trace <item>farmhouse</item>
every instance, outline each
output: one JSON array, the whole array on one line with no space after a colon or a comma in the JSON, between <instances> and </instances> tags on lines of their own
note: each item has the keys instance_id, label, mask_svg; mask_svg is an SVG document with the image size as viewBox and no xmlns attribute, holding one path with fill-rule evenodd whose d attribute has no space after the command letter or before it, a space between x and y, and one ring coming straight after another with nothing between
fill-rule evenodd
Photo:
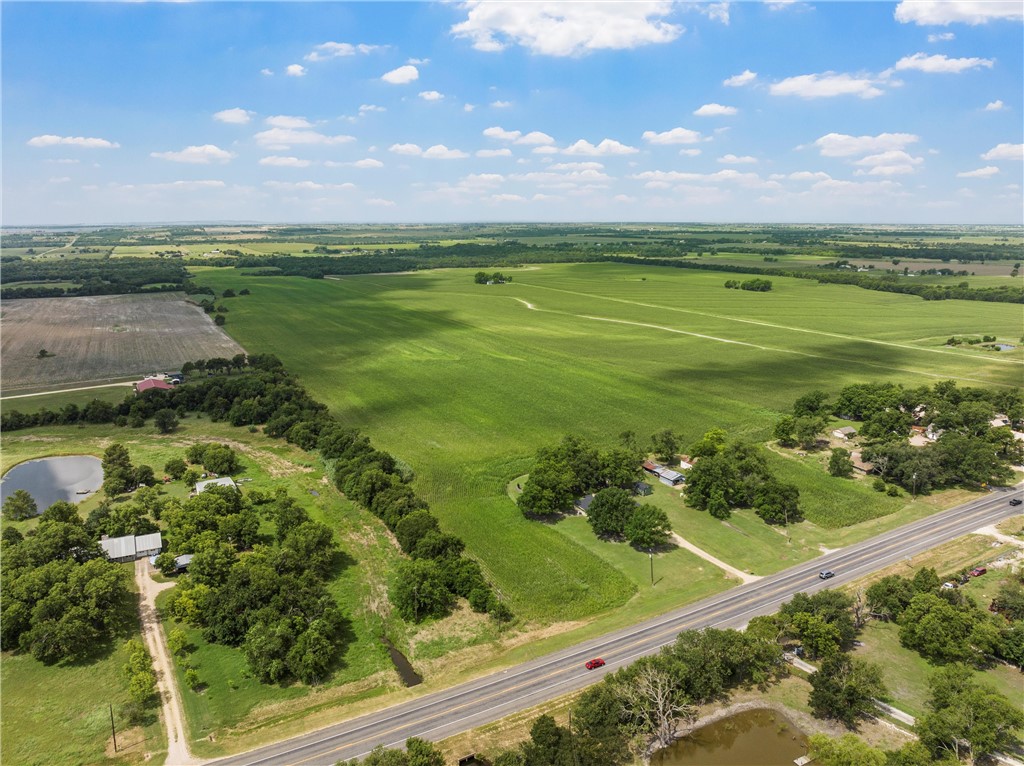
<instances>
[{"instance_id":1,"label":"farmhouse","mask_svg":"<svg viewBox=\"0 0 1024 766\"><path fill-rule=\"evenodd\" d=\"M112 562L126 562L159 554L162 549L162 535L157 532L139 536L126 536L115 538L104 538L99 541L101 547Z\"/></svg>"},{"instance_id":2,"label":"farmhouse","mask_svg":"<svg viewBox=\"0 0 1024 766\"><path fill-rule=\"evenodd\" d=\"M574 503L574 508L580 515L586 515L587 512L594 499L594 494L588 494L577 499Z\"/></svg>"},{"instance_id":3,"label":"farmhouse","mask_svg":"<svg viewBox=\"0 0 1024 766\"><path fill-rule=\"evenodd\" d=\"M662 468L657 471L657 474L660 482L668 486L676 486L685 481L685 477L682 474L667 468Z\"/></svg>"},{"instance_id":4,"label":"farmhouse","mask_svg":"<svg viewBox=\"0 0 1024 766\"><path fill-rule=\"evenodd\" d=\"M236 490L238 489L234 480L229 477L219 477L221 478L210 479L203 481L197 482L196 487L196 494L200 493L211 487L218 486L222 486L229 487Z\"/></svg>"},{"instance_id":5,"label":"farmhouse","mask_svg":"<svg viewBox=\"0 0 1024 766\"><path fill-rule=\"evenodd\" d=\"M136 393L140 394L149 390L173 390L173 385L162 379L154 378L147 378L136 383L135 386Z\"/></svg>"},{"instance_id":6,"label":"farmhouse","mask_svg":"<svg viewBox=\"0 0 1024 766\"><path fill-rule=\"evenodd\" d=\"M847 426L832 431L832 436L838 439L846 440L851 438L856 435L857 431L853 427Z\"/></svg>"}]
</instances>

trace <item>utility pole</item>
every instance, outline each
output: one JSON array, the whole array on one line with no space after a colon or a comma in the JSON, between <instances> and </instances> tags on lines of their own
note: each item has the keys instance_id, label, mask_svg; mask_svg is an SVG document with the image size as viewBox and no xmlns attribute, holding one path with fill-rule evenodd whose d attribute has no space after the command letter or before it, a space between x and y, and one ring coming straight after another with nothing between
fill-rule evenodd
<instances>
[{"instance_id":1,"label":"utility pole","mask_svg":"<svg viewBox=\"0 0 1024 766\"><path fill-rule=\"evenodd\" d=\"M912 476L913 486L913 498L916 502L916 493L917 479L918 475L915 471Z\"/></svg>"},{"instance_id":2,"label":"utility pole","mask_svg":"<svg viewBox=\"0 0 1024 766\"><path fill-rule=\"evenodd\" d=\"M109 704L110 717L112 733L113 744L115 753L118 751L116 739L116 733L112 708L112 704Z\"/></svg>"},{"instance_id":3,"label":"utility pole","mask_svg":"<svg viewBox=\"0 0 1024 766\"><path fill-rule=\"evenodd\" d=\"M650 572L651 582L652 588L654 584L654 579L653 556L653 550L649 548L650 568Z\"/></svg>"}]
</instances>

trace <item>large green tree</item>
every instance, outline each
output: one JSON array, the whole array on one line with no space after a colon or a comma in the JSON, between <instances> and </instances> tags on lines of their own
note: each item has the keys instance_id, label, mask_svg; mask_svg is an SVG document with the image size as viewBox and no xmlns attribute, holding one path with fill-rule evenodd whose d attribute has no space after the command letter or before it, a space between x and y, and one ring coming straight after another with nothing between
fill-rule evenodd
<instances>
[{"instance_id":1,"label":"large green tree","mask_svg":"<svg viewBox=\"0 0 1024 766\"><path fill-rule=\"evenodd\" d=\"M596 535L604 537L619 537L623 535L627 524L637 507L630 493L626 490L615 487L610 487L602 490L595 495L587 511L588 522Z\"/></svg>"},{"instance_id":2,"label":"large green tree","mask_svg":"<svg viewBox=\"0 0 1024 766\"><path fill-rule=\"evenodd\" d=\"M809 705L817 717L838 719L852 729L862 717L874 710L874 700L886 695L881 666L844 653L837 653L827 658L810 678L812 689L809 698Z\"/></svg>"},{"instance_id":3,"label":"large green tree","mask_svg":"<svg viewBox=\"0 0 1024 766\"><path fill-rule=\"evenodd\" d=\"M34 517L38 511L37 505L30 493L23 489L18 489L13 492L8 497L3 503L2 511L4 518L13 521L25 520Z\"/></svg>"}]
</instances>

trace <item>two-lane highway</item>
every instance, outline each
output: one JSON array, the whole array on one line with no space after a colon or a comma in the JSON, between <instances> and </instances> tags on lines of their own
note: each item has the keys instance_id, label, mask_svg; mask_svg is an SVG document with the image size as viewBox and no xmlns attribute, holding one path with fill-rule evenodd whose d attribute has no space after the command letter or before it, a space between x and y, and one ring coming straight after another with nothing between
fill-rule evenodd
<instances>
[{"instance_id":1,"label":"two-lane highway","mask_svg":"<svg viewBox=\"0 0 1024 766\"><path fill-rule=\"evenodd\" d=\"M376 745L397 746L410 736L440 740L589 685L638 657L655 652L672 641L682 629L742 627L754 616L773 613L797 592L811 592L849 582L935 546L1019 513L1008 501L1021 493L1017 488L1012 492L997 492L791 568L661 616L499 672L313 732L217 762L218 766L317 766L364 755ZM586 671L585 661L600 655L608 664L599 671ZM816 576L823 568L835 571L835 578L823 582Z\"/></svg>"}]
</instances>

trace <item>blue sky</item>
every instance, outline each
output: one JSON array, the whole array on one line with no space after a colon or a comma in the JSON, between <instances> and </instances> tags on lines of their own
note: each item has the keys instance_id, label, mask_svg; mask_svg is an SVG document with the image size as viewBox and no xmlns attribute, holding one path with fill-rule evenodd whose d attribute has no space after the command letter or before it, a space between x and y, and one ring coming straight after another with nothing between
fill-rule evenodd
<instances>
[{"instance_id":1,"label":"blue sky","mask_svg":"<svg viewBox=\"0 0 1024 766\"><path fill-rule=\"evenodd\" d=\"M444 3L2 3L3 225L196 221L308 222L603 221L1022 223L1024 72L1023 6L1019 1L813 2L448 2Z\"/></svg>"}]
</instances>

